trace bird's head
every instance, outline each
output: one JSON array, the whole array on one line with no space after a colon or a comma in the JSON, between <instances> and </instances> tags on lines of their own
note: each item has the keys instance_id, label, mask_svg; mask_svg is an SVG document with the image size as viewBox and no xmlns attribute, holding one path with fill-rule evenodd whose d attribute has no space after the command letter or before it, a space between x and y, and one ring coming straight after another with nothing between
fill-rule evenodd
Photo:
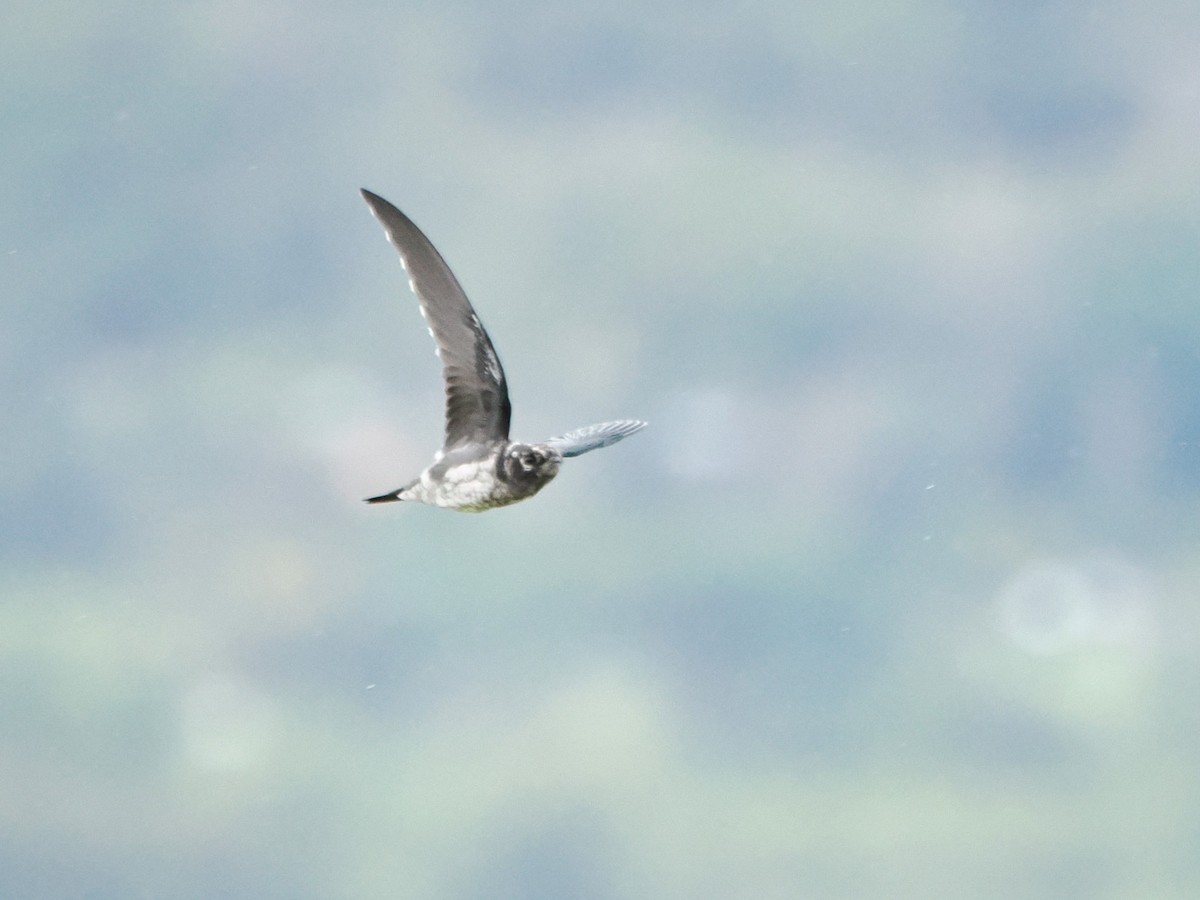
<instances>
[{"instance_id":1,"label":"bird's head","mask_svg":"<svg viewBox=\"0 0 1200 900\"><path fill-rule=\"evenodd\" d=\"M527 444L513 443L507 450L502 461L502 474L505 480L524 486L542 485L552 479L558 472L562 458L561 454L544 444Z\"/></svg>"}]
</instances>

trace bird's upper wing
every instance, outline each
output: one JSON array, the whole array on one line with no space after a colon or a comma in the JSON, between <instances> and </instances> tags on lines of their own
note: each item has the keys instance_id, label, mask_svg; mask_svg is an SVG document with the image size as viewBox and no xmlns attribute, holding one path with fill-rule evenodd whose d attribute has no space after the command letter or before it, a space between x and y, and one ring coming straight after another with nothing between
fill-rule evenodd
<instances>
[{"instance_id":1,"label":"bird's upper wing","mask_svg":"<svg viewBox=\"0 0 1200 900\"><path fill-rule=\"evenodd\" d=\"M587 426L550 439L546 443L565 457L572 457L613 444L635 433L645 427L647 423L639 420L617 420L604 423Z\"/></svg>"},{"instance_id":2,"label":"bird's upper wing","mask_svg":"<svg viewBox=\"0 0 1200 900\"><path fill-rule=\"evenodd\" d=\"M385 199L363 189L362 194L399 252L442 362L446 394L446 428L444 448L449 450L469 442L488 442L508 438L511 410L503 369L491 341L455 276L432 244L411 220Z\"/></svg>"}]
</instances>

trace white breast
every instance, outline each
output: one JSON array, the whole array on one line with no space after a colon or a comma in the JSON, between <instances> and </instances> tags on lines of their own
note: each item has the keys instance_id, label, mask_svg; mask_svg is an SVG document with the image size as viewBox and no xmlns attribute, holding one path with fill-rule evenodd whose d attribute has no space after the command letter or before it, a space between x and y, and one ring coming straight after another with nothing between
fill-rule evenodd
<instances>
[{"instance_id":1,"label":"white breast","mask_svg":"<svg viewBox=\"0 0 1200 900\"><path fill-rule=\"evenodd\" d=\"M497 489L497 483L493 460L467 462L452 466L443 473L440 483L434 479L428 469L421 475L417 484L410 489L406 498L441 507L460 509L487 508L493 504L492 500Z\"/></svg>"}]
</instances>

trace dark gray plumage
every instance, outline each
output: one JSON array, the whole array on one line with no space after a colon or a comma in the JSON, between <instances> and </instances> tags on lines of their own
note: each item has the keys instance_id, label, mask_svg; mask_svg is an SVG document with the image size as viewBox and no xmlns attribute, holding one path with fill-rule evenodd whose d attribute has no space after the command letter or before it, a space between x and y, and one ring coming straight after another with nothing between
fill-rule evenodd
<instances>
[{"instance_id":1,"label":"dark gray plumage","mask_svg":"<svg viewBox=\"0 0 1200 900\"><path fill-rule=\"evenodd\" d=\"M646 423L638 420L621 420L588 426L537 444L509 442L511 409L504 372L492 343L457 279L434 246L408 217L386 200L364 189L362 194L398 250L443 365L446 396L444 445L428 468L405 487L367 500L371 503L407 500L466 511L480 511L514 503L534 495L556 475L563 459L613 444L642 429Z\"/></svg>"}]
</instances>

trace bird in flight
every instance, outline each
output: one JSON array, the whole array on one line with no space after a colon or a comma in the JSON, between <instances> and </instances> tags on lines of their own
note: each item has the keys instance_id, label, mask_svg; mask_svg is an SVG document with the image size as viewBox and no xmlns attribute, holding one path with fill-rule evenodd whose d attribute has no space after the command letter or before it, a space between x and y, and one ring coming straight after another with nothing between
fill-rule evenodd
<instances>
[{"instance_id":1,"label":"bird in flight","mask_svg":"<svg viewBox=\"0 0 1200 900\"><path fill-rule=\"evenodd\" d=\"M414 501L457 510L479 512L521 501L536 494L557 475L563 459L608 446L646 427L641 420L618 420L584 427L542 442L529 444L509 440L511 409L504 372L491 340L458 281L434 246L408 217L382 197L363 189L363 196L399 253L442 363L446 395L444 444L429 467L407 485L391 492L366 499L367 503Z\"/></svg>"}]
</instances>

